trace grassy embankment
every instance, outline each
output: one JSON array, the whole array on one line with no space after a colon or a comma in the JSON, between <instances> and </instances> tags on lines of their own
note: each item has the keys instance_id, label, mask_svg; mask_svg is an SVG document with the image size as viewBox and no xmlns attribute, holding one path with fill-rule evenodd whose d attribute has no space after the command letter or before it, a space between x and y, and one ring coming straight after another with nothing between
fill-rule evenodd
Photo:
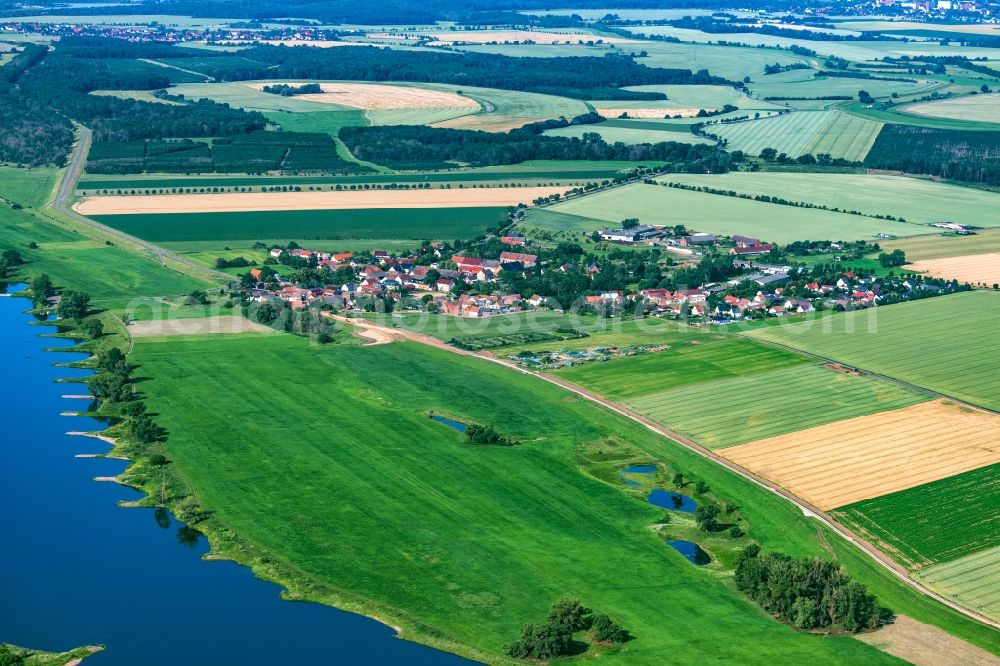
<instances>
[{"instance_id":1,"label":"grassy embankment","mask_svg":"<svg viewBox=\"0 0 1000 666\"><path fill-rule=\"evenodd\" d=\"M470 645L491 655L557 596L576 593L592 606L610 609L638 638L623 652L606 658L634 663L660 659L664 653L694 656L708 646L746 662L784 655L826 662L852 654L867 661L880 658L876 653L857 654L858 644L841 638L817 639L794 634L744 603L719 571L699 571L668 549L648 527L662 514L623 492L615 472L628 461L657 459L709 483L715 497L738 500L752 536L768 547L799 554L827 552L814 526L784 502L628 422L601 411L546 384L485 363L406 343L365 349L347 345L319 348L287 336L138 340L133 357L140 373L155 378L141 387L170 436L166 446L176 474L214 514L203 524L221 554L253 560L257 571L288 584L292 594L323 599L400 624L408 636L452 649ZM457 433L426 418L428 409L466 421L492 424L523 441L515 449L464 446ZM267 416L249 420L219 420L213 415L230 410ZM952 614L918 605L907 613ZM381 390L388 385L408 400L389 399ZM187 380L200 377L198 390Z\"/></svg>"},{"instance_id":2,"label":"grassy embankment","mask_svg":"<svg viewBox=\"0 0 1000 666\"><path fill-rule=\"evenodd\" d=\"M33 650L8 644L0 643L0 663L7 664L23 664L23 666L65 666L71 663L76 664L104 649L99 646L89 646L77 648L66 652L56 653ZM23 661L8 661L13 660L21 659Z\"/></svg>"}]
</instances>

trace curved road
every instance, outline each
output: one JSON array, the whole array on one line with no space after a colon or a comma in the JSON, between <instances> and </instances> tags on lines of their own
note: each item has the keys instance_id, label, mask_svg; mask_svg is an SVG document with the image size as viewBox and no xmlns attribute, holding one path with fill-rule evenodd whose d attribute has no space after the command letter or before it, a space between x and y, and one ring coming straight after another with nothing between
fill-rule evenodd
<instances>
[{"instance_id":1,"label":"curved road","mask_svg":"<svg viewBox=\"0 0 1000 666\"><path fill-rule=\"evenodd\" d=\"M537 377L642 425L650 431L672 440L697 454L718 464L746 479L795 504L806 516L815 518L855 546L902 582L917 591L972 619L999 629L1000 623L964 607L936 593L910 577L904 568L869 542L837 521L824 511L764 478L702 446L693 440L646 417L626 407L551 374L533 372L492 356L459 349L431 336L402 329L382 326L367 320L333 316L335 320L380 333L384 338L409 340L461 355L487 360L530 376Z\"/></svg>"}]
</instances>

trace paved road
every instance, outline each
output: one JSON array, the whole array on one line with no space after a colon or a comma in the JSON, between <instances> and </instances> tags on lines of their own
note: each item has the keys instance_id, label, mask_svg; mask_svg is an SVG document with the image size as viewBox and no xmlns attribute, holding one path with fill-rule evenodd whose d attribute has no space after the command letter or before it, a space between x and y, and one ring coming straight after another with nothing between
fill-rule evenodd
<instances>
[{"instance_id":1,"label":"paved road","mask_svg":"<svg viewBox=\"0 0 1000 666\"><path fill-rule=\"evenodd\" d=\"M431 336L398 328L382 326L368 320L339 317L333 318L371 332L380 331L385 338L409 340L461 355L487 360L527 375L533 376L562 388L642 425L650 431L672 440L697 454L718 464L746 479L795 504L805 516L815 518L854 545L902 582L921 593L972 619L1000 629L1000 623L968 609L936 593L910 577L904 568L872 544L837 521L824 511L764 478L706 448L689 438L626 407L552 374L533 372L491 355L462 350Z\"/></svg>"},{"instance_id":2,"label":"paved road","mask_svg":"<svg viewBox=\"0 0 1000 666\"><path fill-rule=\"evenodd\" d=\"M92 139L92 130L78 125L78 140L71 155L69 163L63 174L57 193L49 207L54 210L106 236L111 236L124 245L129 246L156 259L164 266L192 276L227 282L233 281L233 276L207 267L148 242L97 222L74 211L71 206L71 201L86 162L86 158Z\"/></svg>"}]
</instances>

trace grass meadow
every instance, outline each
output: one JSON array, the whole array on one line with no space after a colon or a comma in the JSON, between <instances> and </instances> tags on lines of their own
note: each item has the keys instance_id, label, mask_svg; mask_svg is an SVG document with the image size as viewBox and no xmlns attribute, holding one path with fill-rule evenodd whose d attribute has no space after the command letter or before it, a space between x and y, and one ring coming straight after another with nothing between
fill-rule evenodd
<instances>
[{"instance_id":1,"label":"grass meadow","mask_svg":"<svg viewBox=\"0 0 1000 666\"><path fill-rule=\"evenodd\" d=\"M694 144L701 143L715 143L708 139L694 135L689 132L665 131L658 128L640 127L623 127L619 125L609 125L605 123L584 125L574 125L544 131L544 135L582 138L584 134L591 133L599 134L607 143L621 142L627 144L633 144L667 142L678 142Z\"/></svg>"},{"instance_id":2,"label":"grass meadow","mask_svg":"<svg viewBox=\"0 0 1000 666\"><path fill-rule=\"evenodd\" d=\"M1000 546L1000 533L996 528L996 519L1000 511L1000 465L992 465L895 493L859 502L833 510L837 517L887 546L888 550L912 567L922 568L930 565L956 561L984 550Z\"/></svg>"},{"instance_id":3,"label":"grass meadow","mask_svg":"<svg viewBox=\"0 0 1000 666\"><path fill-rule=\"evenodd\" d=\"M621 651L603 655L606 663L660 663L665 652L678 659L696 659L709 644L724 660L751 661L779 659L834 664L846 658L873 663L895 663L891 658L845 636L820 639L795 632L759 612L720 576L694 568L647 529L661 514L646 503L584 472L578 465L581 447L603 451L602 455L651 455L681 464L688 473L708 480L716 494L739 499L754 536L766 545L799 553L822 553L821 541L807 520L783 502L631 424L543 382L473 359L405 343L366 348L345 344L317 348L299 337L253 336L138 340L132 358L148 381L140 387L170 435L167 447L177 474L190 484L201 503L213 508L208 530L232 530L269 557L268 569L296 572L295 588L402 625L406 634L445 645L466 644L493 658L523 623L541 618L551 602L568 593L612 614L637 637ZM467 446L454 431L427 418L428 409L465 421L494 424L523 443L513 448ZM698 626L697 637L672 628ZM404 400L386 397L387 389Z\"/></svg>"},{"instance_id":4,"label":"grass meadow","mask_svg":"<svg viewBox=\"0 0 1000 666\"><path fill-rule=\"evenodd\" d=\"M804 364L771 371L765 369L754 374L700 382L673 389L653 392L632 398L627 401L632 408L684 434L713 449L741 444L855 417L905 407L927 399L927 396L892 383L863 376L852 376L817 365ZM619 369L627 377L627 366Z\"/></svg>"},{"instance_id":5,"label":"grass meadow","mask_svg":"<svg viewBox=\"0 0 1000 666\"><path fill-rule=\"evenodd\" d=\"M126 233L154 242L229 241L282 237L302 241L352 239L454 239L475 237L504 219L508 213L506 207L457 207L453 208L373 209L358 209L303 211L267 211L204 213L97 215L94 219Z\"/></svg>"},{"instance_id":6,"label":"grass meadow","mask_svg":"<svg viewBox=\"0 0 1000 666\"><path fill-rule=\"evenodd\" d=\"M927 227L821 210L800 208L646 184L636 184L610 190L548 207L546 211L600 220L613 225L628 217L638 217L643 224L683 224L692 230L726 235L741 234L785 244L797 240L876 240L879 233L890 233L902 237L927 233ZM564 220L567 230L593 231L598 227L589 227L585 221ZM547 222L554 229L558 228L559 220L553 219Z\"/></svg>"},{"instance_id":7,"label":"grass meadow","mask_svg":"<svg viewBox=\"0 0 1000 666\"><path fill-rule=\"evenodd\" d=\"M153 256L143 257L88 235L73 227L65 226L22 211L13 211L4 206L0 210L0 248L17 249L28 263L17 272L23 277L47 272L57 288L68 288L86 292L91 295L93 304L98 307L119 308L133 298L180 295L217 285L164 268ZM32 241L38 245L37 250L27 247ZM0 195L6 196L4 187L0 186Z\"/></svg>"},{"instance_id":8,"label":"grass meadow","mask_svg":"<svg viewBox=\"0 0 1000 666\"><path fill-rule=\"evenodd\" d=\"M1000 409L1000 336L993 335L1000 325L1000 294L989 291L975 291L890 306L873 310L848 312L813 321L757 329L748 333L751 337L780 343L870 371L890 376L991 409Z\"/></svg>"},{"instance_id":9,"label":"grass meadow","mask_svg":"<svg viewBox=\"0 0 1000 666\"><path fill-rule=\"evenodd\" d=\"M922 224L946 221L954 221L979 227L1000 227L1000 217L995 213L1000 204L1000 194L984 190L947 184L925 179L885 175L772 172L732 172L708 176L673 174L659 178L660 180L738 192L742 194L779 196L785 199L870 214L891 215L911 223ZM899 242L925 242L935 246L952 242L939 236L941 230L925 228L924 233L934 234L925 239ZM978 236L964 237L975 243ZM892 242L879 241L887 245Z\"/></svg>"},{"instance_id":10,"label":"grass meadow","mask_svg":"<svg viewBox=\"0 0 1000 666\"><path fill-rule=\"evenodd\" d=\"M0 197L26 208L37 208L44 204L52 197L55 184L60 171L54 168L39 167L31 168L0 166Z\"/></svg>"},{"instance_id":11,"label":"grass meadow","mask_svg":"<svg viewBox=\"0 0 1000 666\"><path fill-rule=\"evenodd\" d=\"M745 339L720 335L708 335L693 336L681 333L673 344L669 337L664 342L672 346L667 350L618 359L602 363L589 363L560 370L560 376L609 398L627 401L661 391L698 384L715 379L742 377L769 370L791 367L810 362L807 358L798 354Z\"/></svg>"},{"instance_id":12,"label":"grass meadow","mask_svg":"<svg viewBox=\"0 0 1000 666\"><path fill-rule=\"evenodd\" d=\"M738 149L752 155L759 155L764 148L772 148L791 157L797 157L804 154L828 154L853 161L864 160L883 124L831 111L798 111L774 117L729 124L711 125L705 129L727 140L730 149Z\"/></svg>"},{"instance_id":13,"label":"grass meadow","mask_svg":"<svg viewBox=\"0 0 1000 666\"><path fill-rule=\"evenodd\" d=\"M958 235L942 235L924 236L883 242L882 247L887 250L902 249L906 254L908 260L913 261L989 253L1000 252L1000 228L980 231L973 235L964 236Z\"/></svg>"}]
</instances>

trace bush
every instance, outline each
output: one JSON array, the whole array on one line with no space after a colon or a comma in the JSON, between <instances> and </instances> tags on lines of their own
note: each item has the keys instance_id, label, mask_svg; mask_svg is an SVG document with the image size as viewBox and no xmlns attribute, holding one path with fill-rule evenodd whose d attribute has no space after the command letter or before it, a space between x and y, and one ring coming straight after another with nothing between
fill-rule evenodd
<instances>
[{"instance_id":1,"label":"bush","mask_svg":"<svg viewBox=\"0 0 1000 666\"><path fill-rule=\"evenodd\" d=\"M527 624L522 629L520 639L504 647L504 652L509 656L516 658L547 659L569 654L572 643L572 633L563 626L549 623L545 624Z\"/></svg>"},{"instance_id":2,"label":"bush","mask_svg":"<svg viewBox=\"0 0 1000 666\"><path fill-rule=\"evenodd\" d=\"M629 632L615 622L607 615L602 614L594 617L592 625L592 635L595 641L606 643L623 643L628 641L630 637Z\"/></svg>"},{"instance_id":3,"label":"bush","mask_svg":"<svg viewBox=\"0 0 1000 666\"><path fill-rule=\"evenodd\" d=\"M591 610L583 606L579 599L563 598L555 603L550 609L547 618L549 623L562 626L571 632L580 631L589 627L591 622Z\"/></svg>"}]
</instances>

